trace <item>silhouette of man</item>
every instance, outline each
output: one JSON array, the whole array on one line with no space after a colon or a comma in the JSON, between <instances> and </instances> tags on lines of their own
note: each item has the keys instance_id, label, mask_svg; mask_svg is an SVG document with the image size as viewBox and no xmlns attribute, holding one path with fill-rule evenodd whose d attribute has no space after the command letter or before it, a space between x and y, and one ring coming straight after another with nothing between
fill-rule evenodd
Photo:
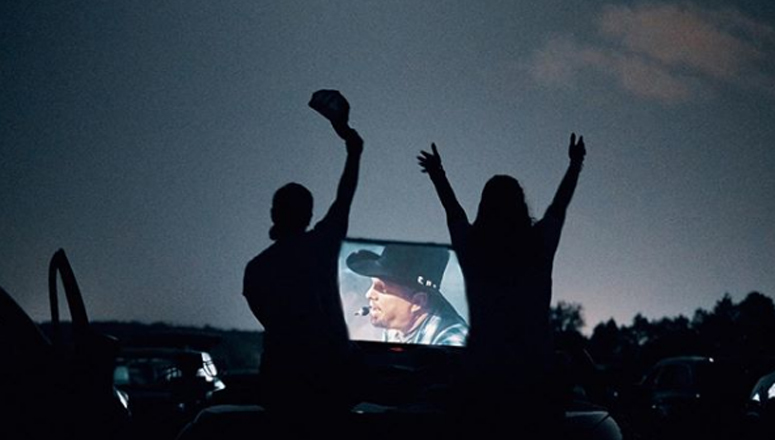
<instances>
[{"instance_id":1,"label":"silhouette of man","mask_svg":"<svg viewBox=\"0 0 775 440\"><path fill-rule=\"evenodd\" d=\"M470 328L465 371L462 382L467 406L478 417L484 416L494 423L515 423L514 416L521 416L521 422L534 427L546 421L550 414L557 414L547 398L549 364L552 352L549 313L552 290L552 275L553 263L569 203L575 190L586 152L583 138L571 134L569 150L570 164L545 215L536 222L530 216L522 188L515 178L502 175L491 177L483 190L476 220L470 224L446 177L436 145L432 143L432 152L421 151L418 160L423 172L429 175L445 210L452 245L458 257L464 277L469 308Z\"/></svg>"},{"instance_id":2,"label":"silhouette of man","mask_svg":"<svg viewBox=\"0 0 775 440\"><path fill-rule=\"evenodd\" d=\"M275 191L271 210L272 226L269 237L275 242L249 262L245 268L243 292L253 313L264 327L264 346L260 371L262 379L263 403L267 410L288 414L302 411L316 414L347 411L355 403L349 384L355 371L354 357L342 309L337 283L338 255L342 239L346 236L349 214L358 178L360 157L363 149L363 140L348 124L349 104L338 91L322 90L314 93L309 105L328 119L336 132L345 142L347 154L344 170L339 182L336 197L325 216L311 230L307 230L312 215L313 197L305 187L297 183L290 183Z\"/></svg>"},{"instance_id":3,"label":"silhouette of man","mask_svg":"<svg viewBox=\"0 0 775 440\"><path fill-rule=\"evenodd\" d=\"M355 252L348 256L346 263L350 269L359 274L372 278L372 285L365 295L369 301L369 318L372 325L383 328L383 340L388 342L435 345L463 346L469 329L464 320L444 297L439 288L449 257L449 251L443 248L393 244L387 244L380 255L366 250Z\"/></svg>"}]
</instances>

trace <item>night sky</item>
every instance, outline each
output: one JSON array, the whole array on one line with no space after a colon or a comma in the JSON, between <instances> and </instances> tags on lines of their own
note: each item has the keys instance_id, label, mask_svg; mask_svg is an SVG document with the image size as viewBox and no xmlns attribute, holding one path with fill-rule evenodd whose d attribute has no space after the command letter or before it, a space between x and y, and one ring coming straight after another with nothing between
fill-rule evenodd
<instances>
[{"instance_id":1,"label":"night sky","mask_svg":"<svg viewBox=\"0 0 775 440\"><path fill-rule=\"evenodd\" d=\"M420 173L414 156L435 141L461 203L473 220L483 184L495 173L512 174L523 184L534 216L542 216L566 168L569 133L584 134L588 154L555 261L554 299L582 303L589 328L610 317L627 324L638 311L650 318L692 314L697 307L710 308L727 292L737 301L753 290L775 296L775 10L770 0L681 2L599 1L574 2L456 1L231 1L177 0L160 2L92 1L2 2L0 16L0 283L36 321L49 319L46 271L50 257L60 246L68 252L92 318L259 329L240 292L245 263L269 244L269 209L274 189L292 180L303 184L315 194L315 221L331 204L344 163L345 149L326 121L306 106L313 91L324 88L340 89L352 104L351 122L365 140L360 182L350 218L350 237L449 243L443 211L427 176Z\"/></svg>"}]
</instances>

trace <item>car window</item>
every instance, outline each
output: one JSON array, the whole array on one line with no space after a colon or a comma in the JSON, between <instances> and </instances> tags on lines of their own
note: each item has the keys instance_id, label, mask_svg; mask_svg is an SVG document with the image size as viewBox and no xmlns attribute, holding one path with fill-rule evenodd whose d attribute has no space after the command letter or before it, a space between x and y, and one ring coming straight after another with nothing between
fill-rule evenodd
<instances>
[{"instance_id":1,"label":"car window","mask_svg":"<svg viewBox=\"0 0 775 440\"><path fill-rule=\"evenodd\" d=\"M130 375L129 368L124 365L117 365L114 371L114 384L117 386L128 385L130 382Z\"/></svg>"},{"instance_id":2,"label":"car window","mask_svg":"<svg viewBox=\"0 0 775 440\"><path fill-rule=\"evenodd\" d=\"M656 381L656 389L663 390L667 390L686 389L692 387L692 373L687 365L667 365L662 368Z\"/></svg>"},{"instance_id":3,"label":"car window","mask_svg":"<svg viewBox=\"0 0 775 440\"><path fill-rule=\"evenodd\" d=\"M169 382L175 378L182 376L182 372L178 366L171 360L158 358L142 358L140 359L128 359L124 361L114 369L114 382L116 385L149 386L160 385Z\"/></svg>"}]
</instances>

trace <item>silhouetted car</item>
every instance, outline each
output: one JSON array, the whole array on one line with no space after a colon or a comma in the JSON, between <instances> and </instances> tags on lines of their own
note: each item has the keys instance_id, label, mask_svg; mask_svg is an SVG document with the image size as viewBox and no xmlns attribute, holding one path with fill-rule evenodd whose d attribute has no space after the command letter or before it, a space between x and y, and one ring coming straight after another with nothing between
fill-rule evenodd
<instances>
[{"instance_id":1,"label":"silhouetted car","mask_svg":"<svg viewBox=\"0 0 775 440\"><path fill-rule=\"evenodd\" d=\"M445 402L450 396L450 381L463 352L460 347L424 346L369 342L360 342L367 374L363 378L363 401L354 407L340 432L333 433L337 439L360 438L365 435L374 440L400 437L405 439L445 437L441 433L450 433L454 426L444 410ZM260 403L260 395L256 394L252 403L241 394L232 396L233 401L221 399L218 405L205 408L180 434L178 440L227 439L244 438L243 432L266 432L269 417ZM589 401L582 390L583 384L573 383L575 378L568 375L563 386L569 385L574 388L573 395L566 403L563 432L569 435L565 438L596 440L621 440L623 436L621 429L608 410ZM247 389L260 390L260 381L257 376L247 375L241 379ZM312 409L299 407L299 423L309 422L304 412ZM515 425L513 435L520 435L519 428ZM282 433L273 433L281 438L285 438Z\"/></svg>"},{"instance_id":2,"label":"silhouetted car","mask_svg":"<svg viewBox=\"0 0 775 440\"><path fill-rule=\"evenodd\" d=\"M565 410L565 416L563 430L564 438L599 440L609 440L622 439L624 436L621 428L609 409L605 405L605 387L600 378L600 368L585 349L569 347L568 349L555 351L553 380L559 392L558 397L563 397L563 406Z\"/></svg>"},{"instance_id":3,"label":"silhouetted car","mask_svg":"<svg viewBox=\"0 0 775 440\"><path fill-rule=\"evenodd\" d=\"M761 376L755 384L750 394L750 398L746 404L745 418L746 438L751 439L768 439L775 438L775 371Z\"/></svg>"},{"instance_id":4,"label":"silhouetted car","mask_svg":"<svg viewBox=\"0 0 775 440\"><path fill-rule=\"evenodd\" d=\"M72 269L64 251L60 249L51 258L49 268L49 304L51 308L51 322L46 333L42 325L37 325L4 289L0 288L0 351L3 357L0 368L0 439L100 438L118 438L127 428L129 421L126 396L113 386L111 374L119 341L96 330L89 321L85 304ZM72 322L65 325L59 318L58 280L60 276Z\"/></svg>"},{"instance_id":5,"label":"silhouetted car","mask_svg":"<svg viewBox=\"0 0 775 440\"><path fill-rule=\"evenodd\" d=\"M135 415L138 410L142 412L147 407L161 406L179 411L186 411L193 407L201 405L212 398L213 394L226 388L218 376L218 371L209 353L196 350L173 348L126 348L118 355L114 372L114 380L115 386L130 395L130 407Z\"/></svg>"},{"instance_id":6,"label":"silhouetted car","mask_svg":"<svg viewBox=\"0 0 775 440\"><path fill-rule=\"evenodd\" d=\"M698 438L729 438L741 425L742 409L745 399L746 392L742 384L744 380L744 368L740 363L700 356L683 356L663 359L655 364L647 373L637 388L633 411L639 430L649 437L660 438L683 438L687 435Z\"/></svg>"},{"instance_id":7,"label":"silhouetted car","mask_svg":"<svg viewBox=\"0 0 775 440\"><path fill-rule=\"evenodd\" d=\"M750 400L757 403L760 406L765 406L769 404L775 405L775 372L772 372L761 377L754 386L750 396Z\"/></svg>"},{"instance_id":8,"label":"silhouetted car","mask_svg":"<svg viewBox=\"0 0 775 440\"><path fill-rule=\"evenodd\" d=\"M113 378L115 386L128 395L129 405L135 430L138 436L150 436L154 438L168 438L173 435L199 411L211 401L218 392L225 389L224 383L220 380L216 366L208 352L190 349L154 347L150 348L125 348L117 355Z\"/></svg>"}]
</instances>

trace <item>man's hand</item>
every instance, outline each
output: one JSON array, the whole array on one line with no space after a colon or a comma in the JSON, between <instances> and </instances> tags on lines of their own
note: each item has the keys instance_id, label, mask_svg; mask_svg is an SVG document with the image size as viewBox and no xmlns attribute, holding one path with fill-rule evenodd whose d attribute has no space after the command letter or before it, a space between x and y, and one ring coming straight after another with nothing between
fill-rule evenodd
<instances>
[{"instance_id":1,"label":"man's hand","mask_svg":"<svg viewBox=\"0 0 775 440\"><path fill-rule=\"evenodd\" d=\"M432 150L432 154L425 151L421 151L419 156L417 156L418 162L422 169L422 173L427 173L431 176L435 174L443 171L443 169L440 156L437 150L435 143L431 143Z\"/></svg>"},{"instance_id":2,"label":"man's hand","mask_svg":"<svg viewBox=\"0 0 775 440\"><path fill-rule=\"evenodd\" d=\"M586 154L585 143L584 145L583 136L579 136L577 143L575 133L572 133L570 140L569 152L568 152L571 162L578 163L582 163Z\"/></svg>"}]
</instances>

